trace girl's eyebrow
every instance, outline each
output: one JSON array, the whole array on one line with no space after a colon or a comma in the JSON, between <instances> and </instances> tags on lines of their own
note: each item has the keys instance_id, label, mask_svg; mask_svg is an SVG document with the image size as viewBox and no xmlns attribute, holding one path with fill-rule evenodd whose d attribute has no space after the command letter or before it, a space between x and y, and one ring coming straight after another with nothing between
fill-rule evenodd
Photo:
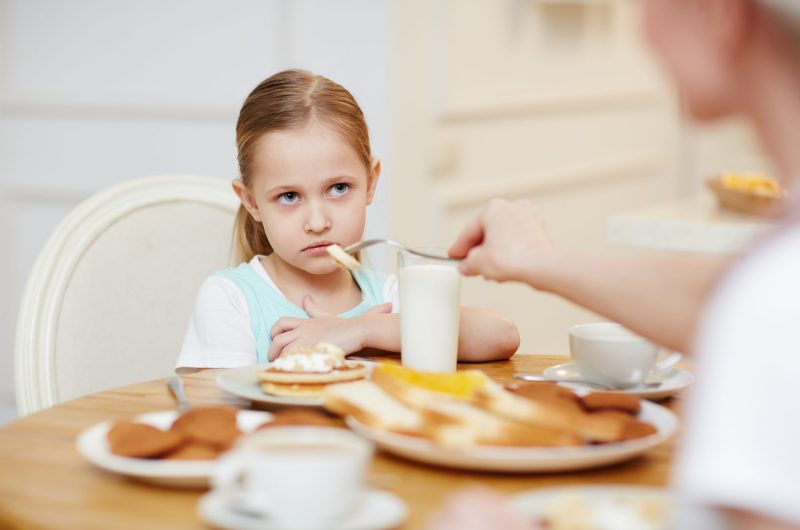
<instances>
[{"instance_id":1,"label":"girl's eyebrow","mask_svg":"<svg viewBox=\"0 0 800 530\"><path fill-rule=\"evenodd\" d=\"M345 181L350 181L357 180L353 176L346 174L340 174L342 175L337 175L324 180L323 182L324 188L335 183Z\"/></svg>"},{"instance_id":2,"label":"girl's eyebrow","mask_svg":"<svg viewBox=\"0 0 800 530\"><path fill-rule=\"evenodd\" d=\"M339 182L346 181L351 182L357 179L349 174L341 174L325 179L322 183L324 188ZM267 190L266 194L269 195L291 191L295 191L302 186L290 185L279 185L281 186L276 186Z\"/></svg>"},{"instance_id":3,"label":"girl's eyebrow","mask_svg":"<svg viewBox=\"0 0 800 530\"><path fill-rule=\"evenodd\" d=\"M291 191L297 188L296 186L288 185L280 185L282 186L277 186L269 189L266 193L267 195L271 195L276 193L288 191Z\"/></svg>"}]
</instances>

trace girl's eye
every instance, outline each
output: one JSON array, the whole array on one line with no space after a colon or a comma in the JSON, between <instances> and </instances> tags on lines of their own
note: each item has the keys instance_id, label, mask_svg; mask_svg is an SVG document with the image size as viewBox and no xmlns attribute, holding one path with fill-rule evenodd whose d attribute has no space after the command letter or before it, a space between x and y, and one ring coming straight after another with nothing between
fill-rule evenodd
<instances>
[{"instance_id":1,"label":"girl's eye","mask_svg":"<svg viewBox=\"0 0 800 530\"><path fill-rule=\"evenodd\" d=\"M287 192L282 194L278 198L278 202L282 204L292 204L296 202L298 198L298 194L295 192Z\"/></svg>"},{"instance_id":2,"label":"girl's eye","mask_svg":"<svg viewBox=\"0 0 800 530\"><path fill-rule=\"evenodd\" d=\"M350 185L345 183L337 183L330 187L330 192L332 196L337 197L345 195L350 189Z\"/></svg>"}]
</instances>

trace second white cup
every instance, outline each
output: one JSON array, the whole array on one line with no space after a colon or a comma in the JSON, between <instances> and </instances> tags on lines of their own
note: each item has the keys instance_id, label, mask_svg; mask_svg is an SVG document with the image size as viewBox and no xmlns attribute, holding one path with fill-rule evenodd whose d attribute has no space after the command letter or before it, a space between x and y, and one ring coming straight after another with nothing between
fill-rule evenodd
<instances>
[{"instance_id":1,"label":"second white cup","mask_svg":"<svg viewBox=\"0 0 800 530\"><path fill-rule=\"evenodd\" d=\"M574 325L569 329L570 353L576 368L581 375L588 380L623 389L630 389L639 385L652 373L664 370L680 359L680 353L673 353L659 363L660 348L651 342L633 333L618 323L605 322Z\"/></svg>"}]
</instances>

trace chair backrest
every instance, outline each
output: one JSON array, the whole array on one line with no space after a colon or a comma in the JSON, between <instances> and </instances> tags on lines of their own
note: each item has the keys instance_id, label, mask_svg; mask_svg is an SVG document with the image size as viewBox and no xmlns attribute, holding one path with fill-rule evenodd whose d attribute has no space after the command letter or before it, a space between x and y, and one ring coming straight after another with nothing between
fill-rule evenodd
<instances>
[{"instance_id":1,"label":"chair backrest","mask_svg":"<svg viewBox=\"0 0 800 530\"><path fill-rule=\"evenodd\" d=\"M39 254L28 279L18 318L15 353L15 386L19 415L25 415L65 400L117 386L164 377L172 373L201 281L212 272L230 265L232 229L238 202L228 181L198 176L159 176L131 181L100 192L83 202L62 221Z\"/></svg>"}]
</instances>

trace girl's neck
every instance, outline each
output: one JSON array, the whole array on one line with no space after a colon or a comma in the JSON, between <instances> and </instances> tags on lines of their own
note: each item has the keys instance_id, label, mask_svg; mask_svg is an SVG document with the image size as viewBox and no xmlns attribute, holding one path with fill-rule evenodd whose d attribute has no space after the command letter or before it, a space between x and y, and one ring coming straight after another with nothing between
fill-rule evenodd
<instances>
[{"instance_id":1,"label":"girl's neck","mask_svg":"<svg viewBox=\"0 0 800 530\"><path fill-rule=\"evenodd\" d=\"M343 312L357 305L361 297L360 291L351 274L347 271L338 268L329 274L312 274L293 266L273 253L261 259L261 263L280 291L292 302L302 308L303 297L307 295L312 297L317 305L327 311L335 313Z\"/></svg>"}]
</instances>

